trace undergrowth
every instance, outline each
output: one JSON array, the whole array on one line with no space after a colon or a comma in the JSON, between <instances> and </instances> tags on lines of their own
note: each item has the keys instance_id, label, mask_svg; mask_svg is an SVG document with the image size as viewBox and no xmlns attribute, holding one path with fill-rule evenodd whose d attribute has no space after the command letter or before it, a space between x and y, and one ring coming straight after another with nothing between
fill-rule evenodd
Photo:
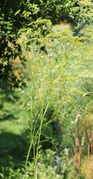
<instances>
[{"instance_id":1,"label":"undergrowth","mask_svg":"<svg viewBox=\"0 0 93 179\"><path fill-rule=\"evenodd\" d=\"M74 126L75 116L79 110L81 114L79 126L79 133L80 139L82 136L83 124L80 129L81 122L84 120L84 114L87 114L92 105L93 88L92 81L93 76L92 72L93 66L92 55L93 57L92 36L92 29L89 35L85 29L83 36L79 37L77 36L73 36L70 26L65 28L63 24L59 26L54 26L50 33L45 37L43 39L42 44L40 41L41 46L33 41L27 44L28 38L28 34L23 32L20 38L17 43L21 45L22 54L25 59L25 67L23 72L25 77L25 87L16 89L16 96L14 96L15 93L7 96L3 95L0 96L2 100L1 105L2 107L0 119L2 119L0 130L1 131L0 135L7 130L16 135L18 132L21 137L22 135L22 140L20 144L15 144L20 147L23 142L23 146L21 151L16 151L16 146L11 145L8 147L13 149L11 150L9 148L10 153L10 156L14 157L17 152L19 153L20 162L13 166L8 163L9 166L1 167L1 178L15 178L13 179L20 178L38 178L42 179L49 178L69 178L67 179L73 178L72 170L73 168L73 155L75 151L74 137ZM85 170L85 163L83 163L81 169L81 173L84 177L86 171ZM86 140L86 144L84 147L84 152L87 148L87 138ZM21 162L21 166L19 168L17 164ZM4 145L3 140L1 142L2 147ZM88 155L85 151L83 155ZM14 119L10 122L11 117ZM20 157L22 152L23 158ZM11 130L11 125L14 126ZM3 89L1 90L4 95ZM93 113L92 109L90 113ZM1 150L0 154L2 154Z\"/></svg>"}]
</instances>

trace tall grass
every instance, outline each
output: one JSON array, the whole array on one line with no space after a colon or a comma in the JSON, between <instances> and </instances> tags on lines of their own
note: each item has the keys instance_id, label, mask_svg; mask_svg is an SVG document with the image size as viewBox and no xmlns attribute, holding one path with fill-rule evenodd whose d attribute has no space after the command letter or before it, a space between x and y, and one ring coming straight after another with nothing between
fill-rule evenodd
<instances>
[{"instance_id":1,"label":"tall grass","mask_svg":"<svg viewBox=\"0 0 93 179\"><path fill-rule=\"evenodd\" d=\"M28 116L30 123L30 144L26 159L26 168L33 147L33 152L35 167L35 179L36 177L37 164L39 157L39 152L41 148L41 138L44 134L45 140L50 138L54 146L58 142L62 144L66 147L70 147L74 149L74 144L73 146L74 140L73 132L74 126L74 118L79 108L80 108L82 112L84 105L82 106L83 97L85 93L84 88L82 88L82 81L85 77L86 69L85 65L88 64L87 59L89 55L87 51L86 37L73 37L70 29L68 28L66 29L62 27L61 31L57 30L55 26L52 32L46 38L44 44L47 50L48 55L43 52L44 51L39 52L39 47L32 43L30 50L26 50L26 42L21 39L22 45L23 56L27 59L27 65L25 73L27 78L27 86L24 91L25 91L25 107L28 112ZM63 130L63 132L60 131L58 139L53 136L56 136L53 131L52 126L53 121L55 121L55 124L60 125ZM51 107L53 109L52 116L47 118L47 114ZM50 134L48 136L48 131L45 130L49 130ZM67 143L64 142L66 138ZM72 141L72 143L69 142ZM49 128L50 125L50 130Z\"/></svg>"},{"instance_id":2,"label":"tall grass","mask_svg":"<svg viewBox=\"0 0 93 179\"><path fill-rule=\"evenodd\" d=\"M19 43L20 41L23 56L26 60L25 69L24 68L25 82L26 86L22 89L20 89L20 100L19 104L21 113L21 121L27 125L23 127L27 130L27 136L26 140L29 142L28 151L26 155L25 167L25 171L30 177L33 175L34 178L40 177L40 171L42 171L42 177L45 173L45 177L47 177L47 172L52 170L54 163L48 166L48 170L44 163L42 165L43 151L49 148L57 153L59 152L59 147L63 145L63 151L66 147L70 152L70 157L74 152L75 148L74 143L74 122L78 109L81 113L81 121L87 108L87 106L92 98L93 87L92 86L92 80L93 76L92 73L93 61L92 63L93 48L86 34L82 37L74 37L71 30L69 28L65 29L62 24L59 29L58 25L54 27L52 31L44 40L44 44L43 44L46 49L47 53L40 51L39 46L34 43L29 45L28 49L26 45L28 39L24 35L20 38ZM32 175L30 176L29 168L29 160L30 162L34 161L34 166L30 165L32 168ZM63 165L62 161L63 161L64 156L62 156L61 166L60 171L62 170ZM82 133L82 129L79 129L79 136L81 137ZM56 174L50 176L57 178ZM60 179L64 175L60 173ZM46 158L44 162L48 164L47 160ZM64 166L64 171L68 170ZM62 151L63 155L65 153ZM55 159L51 157L51 159Z\"/></svg>"}]
</instances>

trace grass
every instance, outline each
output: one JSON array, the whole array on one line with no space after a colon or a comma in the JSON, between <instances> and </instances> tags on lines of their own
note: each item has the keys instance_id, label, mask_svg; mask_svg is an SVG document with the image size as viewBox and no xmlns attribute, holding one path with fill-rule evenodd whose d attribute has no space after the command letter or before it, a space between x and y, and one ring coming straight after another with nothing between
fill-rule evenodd
<instances>
[{"instance_id":1,"label":"grass","mask_svg":"<svg viewBox=\"0 0 93 179\"><path fill-rule=\"evenodd\" d=\"M40 139L45 140L51 140L52 145L56 148L60 145L62 145L66 148L70 148L72 154L74 150L74 120L78 110L80 110L82 117L86 109L91 102L93 95L92 96L93 88L92 82L93 76L93 59L92 61L93 53L93 47L91 41L86 40L87 34L84 38L72 37L72 31L70 27L62 24L60 25L54 26L52 31L45 40L45 45L47 50L47 54L42 51L39 53L38 47L32 44L31 50L26 51L25 46L25 42L22 41L22 46L23 54L28 61L27 68L24 72L27 78L27 87L20 91L16 91L17 95L19 96L20 100L19 100L11 94L11 92L7 94L1 90L1 107L0 114L1 112L0 121L0 143L1 147L0 149L1 163L8 163L10 159L10 156L12 156L13 162L19 163L24 161L26 157L28 146L24 145L26 144L24 132L30 128L31 132L30 140L34 139L31 147L34 145L40 147L41 144L44 148L44 144L40 143ZM30 155L30 151L28 154L27 161ZM39 148L38 151L39 154Z\"/></svg>"}]
</instances>

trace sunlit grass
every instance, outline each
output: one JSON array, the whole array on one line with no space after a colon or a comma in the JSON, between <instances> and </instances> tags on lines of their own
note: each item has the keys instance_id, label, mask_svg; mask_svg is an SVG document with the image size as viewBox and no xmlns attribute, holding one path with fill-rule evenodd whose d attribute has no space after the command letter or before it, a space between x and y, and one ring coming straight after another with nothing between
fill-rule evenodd
<instances>
[{"instance_id":1,"label":"sunlit grass","mask_svg":"<svg viewBox=\"0 0 93 179\"><path fill-rule=\"evenodd\" d=\"M87 99L87 94L90 96L93 90L92 84L93 74L92 70L93 68L93 59L92 61L93 53L93 46L84 39L83 43L81 38L72 36L72 32L70 27L62 24L54 27L52 33L48 35L45 41L45 46L48 54L42 51L40 52L38 47L33 43L29 51L25 50L25 42L22 41L22 52L25 57L27 61L26 68L24 72L26 76L26 82L27 86L19 91L17 91L20 97L19 102L18 103L16 98L14 104L8 101L4 101L3 105L2 114L0 125L0 134L5 133L3 132L14 134L20 136L27 130L30 131L28 138L30 142L29 146L28 155L26 152L25 159L27 154L26 167L29 159L29 157L31 161L34 157L30 154L33 147L35 163L40 159L39 152L41 146L43 149L43 145L41 142L41 136L45 141L51 139L51 143L55 149L58 145L62 145L66 148L70 148L72 154L74 150L74 121L77 111L79 110L83 113L87 104L91 97ZM7 113L13 114L12 118L6 119ZM50 124L55 121L56 127ZM9 145L10 149L14 146ZM60 125L62 127L57 129ZM3 141L1 141L3 144L4 145Z\"/></svg>"}]
</instances>

